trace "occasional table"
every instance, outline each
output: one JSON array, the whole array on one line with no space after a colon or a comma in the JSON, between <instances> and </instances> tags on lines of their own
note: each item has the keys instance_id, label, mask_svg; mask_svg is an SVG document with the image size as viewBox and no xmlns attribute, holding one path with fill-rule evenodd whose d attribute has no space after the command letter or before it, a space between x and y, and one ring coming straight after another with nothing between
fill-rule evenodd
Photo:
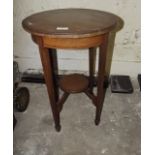
<instances>
[{"instance_id":1,"label":"occasional table","mask_svg":"<svg viewBox=\"0 0 155 155\"><path fill-rule=\"evenodd\" d=\"M60 9L54 10L46 11L34 14L30 16L23 20L22 24L25 30L31 33L32 38L34 42L38 44L44 73L44 76L48 92L51 107L55 124L56 131L61 131L60 118L60 113L62 109L64 103L68 97L72 93L78 93L83 92L91 99L93 104L96 108L95 124L98 125L100 121L101 112L102 110L105 93L104 83L105 79L105 66L107 49L109 33L116 27L117 21L117 16L106 12L88 9ZM58 71L57 56L56 49L89 49L89 77L82 74L75 74L65 75L59 79L58 76ZM95 66L95 62L96 48L99 47L99 58L97 78L97 94L95 95L93 91L94 83ZM63 94L60 98L59 91L59 87L63 90Z\"/></svg>"}]
</instances>

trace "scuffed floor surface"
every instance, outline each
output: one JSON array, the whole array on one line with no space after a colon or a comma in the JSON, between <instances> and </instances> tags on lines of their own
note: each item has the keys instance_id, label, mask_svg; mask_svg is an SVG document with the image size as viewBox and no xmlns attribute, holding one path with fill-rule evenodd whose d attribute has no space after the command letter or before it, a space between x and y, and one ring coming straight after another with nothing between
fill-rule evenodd
<instances>
[{"instance_id":1,"label":"scuffed floor surface","mask_svg":"<svg viewBox=\"0 0 155 155\"><path fill-rule=\"evenodd\" d=\"M99 126L95 126L94 122L95 112L95 108L85 94L80 94L70 95L65 104L62 112L61 113L61 123L62 129L60 133L56 132L55 130L47 93L45 85L41 84L24 84L30 91L31 98L30 103L26 111L22 113L14 112L17 119L17 124L14 131L14 155L140 155L140 126L140 93L138 84L137 80L132 80L134 87L134 94L112 94L109 87L107 91L101 118L101 122Z\"/></svg>"}]
</instances>

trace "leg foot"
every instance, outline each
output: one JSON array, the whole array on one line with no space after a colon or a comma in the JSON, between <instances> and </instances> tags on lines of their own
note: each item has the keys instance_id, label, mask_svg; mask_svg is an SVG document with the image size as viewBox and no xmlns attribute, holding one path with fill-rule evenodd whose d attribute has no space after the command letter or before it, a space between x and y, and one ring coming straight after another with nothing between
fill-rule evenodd
<instances>
[{"instance_id":1,"label":"leg foot","mask_svg":"<svg viewBox=\"0 0 155 155\"><path fill-rule=\"evenodd\" d=\"M57 132L60 132L61 130L61 125L56 125L55 128Z\"/></svg>"},{"instance_id":2,"label":"leg foot","mask_svg":"<svg viewBox=\"0 0 155 155\"><path fill-rule=\"evenodd\" d=\"M101 111L102 108L101 107L97 107L96 110L95 125L99 125L100 121L101 113L102 109Z\"/></svg>"},{"instance_id":3,"label":"leg foot","mask_svg":"<svg viewBox=\"0 0 155 155\"><path fill-rule=\"evenodd\" d=\"M95 125L99 125L100 121L100 119L96 118L95 121Z\"/></svg>"}]
</instances>

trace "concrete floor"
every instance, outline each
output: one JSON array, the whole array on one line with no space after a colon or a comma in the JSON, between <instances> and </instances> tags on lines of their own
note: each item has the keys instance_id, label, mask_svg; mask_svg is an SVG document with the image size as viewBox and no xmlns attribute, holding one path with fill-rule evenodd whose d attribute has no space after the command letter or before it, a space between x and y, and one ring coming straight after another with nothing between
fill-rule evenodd
<instances>
[{"instance_id":1,"label":"concrete floor","mask_svg":"<svg viewBox=\"0 0 155 155\"><path fill-rule=\"evenodd\" d=\"M140 137L141 133L140 114L140 93L138 83L136 79L131 79L134 86L134 94L112 94L109 87L107 90L106 96L102 113L101 122L99 126L94 126L95 109L90 100L84 94L80 94L70 95L65 104L63 110L61 114L61 121L62 129L60 133L56 132L54 128L53 119L50 107L47 93L45 85L41 84L23 84L28 87L30 91L31 97L30 103L26 111L22 113L16 112L15 111L15 115L18 121L14 131L14 155L140 155Z\"/></svg>"}]
</instances>

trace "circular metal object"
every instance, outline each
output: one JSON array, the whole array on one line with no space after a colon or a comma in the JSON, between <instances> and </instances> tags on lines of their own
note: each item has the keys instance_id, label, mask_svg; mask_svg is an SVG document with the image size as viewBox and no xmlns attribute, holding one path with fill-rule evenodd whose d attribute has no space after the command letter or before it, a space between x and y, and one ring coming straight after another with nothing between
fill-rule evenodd
<instances>
[{"instance_id":1,"label":"circular metal object","mask_svg":"<svg viewBox=\"0 0 155 155\"><path fill-rule=\"evenodd\" d=\"M29 94L29 90L25 87L20 87L16 89L15 92L15 96L14 94L15 100L14 99L15 104L15 108L19 111L22 112L26 110L29 103L30 95Z\"/></svg>"}]
</instances>

